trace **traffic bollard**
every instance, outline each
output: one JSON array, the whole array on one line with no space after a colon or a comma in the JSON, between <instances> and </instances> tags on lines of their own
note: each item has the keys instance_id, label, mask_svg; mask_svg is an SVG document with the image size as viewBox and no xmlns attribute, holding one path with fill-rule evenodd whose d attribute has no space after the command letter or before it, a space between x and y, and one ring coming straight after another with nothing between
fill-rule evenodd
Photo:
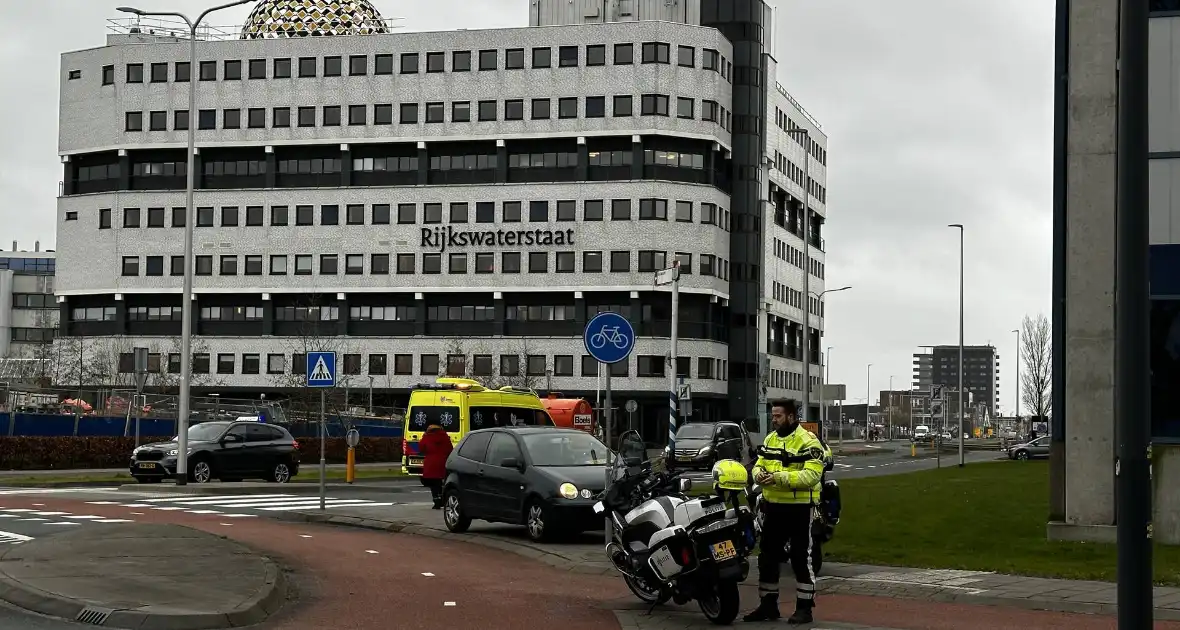
<instances>
[{"instance_id":1,"label":"traffic bollard","mask_svg":"<svg viewBox=\"0 0 1180 630\"><path fill-rule=\"evenodd\" d=\"M350 446L347 450L346 479L346 483L353 484L355 480L355 449Z\"/></svg>"},{"instance_id":2,"label":"traffic bollard","mask_svg":"<svg viewBox=\"0 0 1180 630\"><path fill-rule=\"evenodd\" d=\"M911 457L916 457L916 443L912 442L911 445Z\"/></svg>"}]
</instances>

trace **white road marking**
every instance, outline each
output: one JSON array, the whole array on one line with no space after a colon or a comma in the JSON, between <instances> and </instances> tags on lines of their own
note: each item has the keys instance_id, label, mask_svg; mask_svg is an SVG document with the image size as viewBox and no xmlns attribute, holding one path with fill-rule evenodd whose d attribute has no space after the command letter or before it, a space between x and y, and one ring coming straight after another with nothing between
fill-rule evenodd
<instances>
[{"instance_id":1,"label":"white road marking","mask_svg":"<svg viewBox=\"0 0 1180 630\"><path fill-rule=\"evenodd\" d=\"M145 513L139 512L130 512L131 515L142 515Z\"/></svg>"},{"instance_id":2,"label":"white road marking","mask_svg":"<svg viewBox=\"0 0 1180 630\"><path fill-rule=\"evenodd\" d=\"M30 513L38 511L33 509L19 508L3 508L5 509L0 509L0 511L16 513Z\"/></svg>"},{"instance_id":3,"label":"white road marking","mask_svg":"<svg viewBox=\"0 0 1180 630\"><path fill-rule=\"evenodd\" d=\"M87 504L96 505L115 505L119 502L111 501L93 501L91 502L87 502Z\"/></svg>"},{"instance_id":4,"label":"white road marking","mask_svg":"<svg viewBox=\"0 0 1180 630\"><path fill-rule=\"evenodd\" d=\"M41 503L33 503L32 505L36 507L45 507L45 504Z\"/></svg>"},{"instance_id":5,"label":"white road marking","mask_svg":"<svg viewBox=\"0 0 1180 630\"><path fill-rule=\"evenodd\" d=\"M153 507L152 510L165 511L175 511L184 510L184 507Z\"/></svg>"},{"instance_id":6,"label":"white road marking","mask_svg":"<svg viewBox=\"0 0 1180 630\"><path fill-rule=\"evenodd\" d=\"M81 523L75 522L50 522L45 525L55 526L53 525L60 526L76 526L81 525Z\"/></svg>"},{"instance_id":7,"label":"white road marking","mask_svg":"<svg viewBox=\"0 0 1180 630\"><path fill-rule=\"evenodd\" d=\"M397 505L394 503L377 503L360 500L338 500L326 502L326 508L340 507L387 507ZM292 511L303 510L313 508L318 508L319 504L318 501L272 507L260 507L254 508L264 511ZM248 508L252 506L234 506L240 508Z\"/></svg>"},{"instance_id":8,"label":"white road marking","mask_svg":"<svg viewBox=\"0 0 1180 630\"><path fill-rule=\"evenodd\" d=\"M210 510L189 510L185 513L194 514L210 515L213 514L220 514L220 511Z\"/></svg>"},{"instance_id":9,"label":"white road marking","mask_svg":"<svg viewBox=\"0 0 1180 630\"><path fill-rule=\"evenodd\" d=\"M49 519L43 518L25 518L23 519L19 519L18 522L44 522Z\"/></svg>"},{"instance_id":10,"label":"white road marking","mask_svg":"<svg viewBox=\"0 0 1180 630\"><path fill-rule=\"evenodd\" d=\"M447 607L452 607L456 606L456 603L452 601L447 601L449 602L444 602L444 606Z\"/></svg>"},{"instance_id":11,"label":"white road marking","mask_svg":"<svg viewBox=\"0 0 1180 630\"><path fill-rule=\"evenodd\" d=\"M17 518L18 515L14 514L0 514L0 518Z\"/></svg>"},{"instance_id":12,"label":"white road marking","mask_svg":"<svg viewBox=\"0 0 1180 630\"><path fill-rule=\"evenodd\" d=\"M366 550L366 553L371 554L378 554L379 552L375 550Z\"/></svg>"},{"instance_id":13,"label":"white road marking","mask_svg":"<svg viewBox=\"0 0 1180 630\"><path fill-rule=\"evenodd\" d=\"M151 504L134 503L132 504L118 504L122 507L133 508L142 508L151 507Z\"/></svg>"},{"instance_id":14,"label":"white road marking","mask_svg":"<svg viewBox=\"0 0 1180 630\"><path fill-rule=\"evenodd\" d=\"M58 516L71 514L67 512L60 512L44 511L42 512L34 512L32 513L38 516Z\"/></svg>"},{"instance_id":15,"label":"white road marking","mask_svg":"<svg viewBox=\"0 0 1180 630\"><path fill-rule=\"evenodd\" d=\"M429 572L425 572L420 575L422 575L426 577L435 577L435 574Z\"/></svg>"},{"instance_id":16,"label":"white road marking","mask_svg":"<svg viewBox=\"0 0 1180 630\"><path fill-rule=\"evenodd\" d=\"M300 535L301 538L304 538L309 539L313 537L310 535Z\"/></svg>"},{"instance_id":17,"label":"white road marking","mask_svg":"<svg viewBox=\"0 0 1180 630\"><path fill-rule=\"evenodd\" d=\"M254 518L258 515L249 514L224 514L225 517L232 518Z\"/></svg>"},{"instance_id":18,"label":"white road marking","mask_svg":"<svg viewBox=\"0 0 1180 630\"><path fill-rule=\"evenodd\" d=\"M64 518L79 520L98 520L103 518L103 517L91 515L69 515Z\"/></svg>"},{"instance_id":19,"label":"white road marking","mask_svg":"<svg viewBox=\"0 0 1180 630\"><path fill-rule=\"evenodd\" d=\"M165 502L188 503L212 501L220 501L231 500L293 497L294 495L285 494L257 495L239 495L196 496L188 495L175 495L165 498L143 499L144 502L156 503Z\"/></svg>"},{"instance_id":20,"label":"white road marking","mask_svg":"<svg viewBox=\"0 0 1180 630\"><path fill-rule=\"evenodd\" d=\"M100 519L91 522L104 523L125 523L134 522L134 520L126 519Z\"/></svg>"},{"instance_id":21,"label":"white road marking","mask_svg":"<svg viewBox=\"0 0 1180 630\"><path fill-rule=\"evenodd\" d=\"M225 526L232 526L232 524L230 523L220 523L220 525Z\"/></svg>"},{"instance_id":22,"label":"white road marking","mask_svg":"<svg viewBox=\"0 0 1180 630\"><path fill-rule=\"evenodd\" d=\"M11 543L18 543L32 540L34 538L17 533L0 531L0 543L6 542Z\"/></svg>"}]
</instances>

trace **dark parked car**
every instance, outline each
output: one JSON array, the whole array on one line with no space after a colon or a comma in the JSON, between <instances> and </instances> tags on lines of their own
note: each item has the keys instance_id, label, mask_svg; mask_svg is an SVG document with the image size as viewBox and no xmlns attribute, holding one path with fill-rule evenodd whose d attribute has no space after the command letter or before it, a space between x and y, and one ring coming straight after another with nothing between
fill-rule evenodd
<instances>
[{"instance_id":1,"label":"dark parked car","mask_svg":"<svg viewBox=\"0 0 1180 630\"><path fill-rule=\"evenodd\" d=\"M581 430L550 427L526 427L522 426L477 430L466 435L447 460L443 512L445 525L452 532L465 532L473 519L526 525L529 537L535 541L548 540L562 535L602 527L604 518L593 514L593 505L604 488L608 450L597 438Z\"/></svg>"},{"instance_id":2,"label":"dark parked car","mask_svg":"<svg viewBox=\"0 0 1180 630\"><path fill-rule=\"evenodd\" d=\"M686 423L677 430L675 441L675 453L665 446L665 456L670 467L685 469L710 469L719 459L732 459L740 462L749 467L756 458L755 448L747 431L740 424L732 422L718 422L716 423Z\"/></svg>"},{"instance_id":3,"label":"dark parked car","mask_svg":"<svg viewBox=\"0 0 1180 630\"><path fill-rule=\"evenodd\" d=\"M300 461L298 443L284 427L248 421L215 421L192 425L188 431L188 480L193 483L206 483L214 479L225 481L238 481L245 478L259 478L284 484L297 475ZM174 441L143 445L133 451L130 463L130 473L139 483L154 483L176 475L178 444Z\"/></svg>"}]
</instances>

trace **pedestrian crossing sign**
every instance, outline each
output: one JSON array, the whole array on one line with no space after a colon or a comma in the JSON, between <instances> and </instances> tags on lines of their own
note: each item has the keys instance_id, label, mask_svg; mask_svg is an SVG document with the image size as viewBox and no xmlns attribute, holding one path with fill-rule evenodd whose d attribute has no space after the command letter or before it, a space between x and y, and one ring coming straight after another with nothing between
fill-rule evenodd
<instances>
[{"instance_id":1,"label":"pedestrian crossing sign","mask_svg":"<svg viewBox=\"0 0 1180 630\"><path fill-rule=\"evenodd\" d=\"M306 387L334 387L336 379L336 352L308 352L306 356Z\"/></svg>"}]
</instances>

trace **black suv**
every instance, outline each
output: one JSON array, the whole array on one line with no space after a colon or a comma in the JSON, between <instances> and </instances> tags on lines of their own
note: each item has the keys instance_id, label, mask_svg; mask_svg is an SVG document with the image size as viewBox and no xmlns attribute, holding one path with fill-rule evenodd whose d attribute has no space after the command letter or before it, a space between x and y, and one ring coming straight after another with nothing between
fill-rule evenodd
<instances>
[{"instance_id":1,"label":"black suv","mask_svg":"<svg viewBox=\"0 0 1180 630\"><path fill-rule=\"evenodd\" d=\"M677 430L675 441L675 453L665 446L664 456L669 467L697 469L710 469L720 459L730 459L738 461L749 468L756 459L756 452L750 436L742 425L732 422L717 422L715 423L686 423Z\"/></svg>"},{"instance_id":2,"label":"black suv","mask_svg":"<svg viewBox=\"0 0 1180 630\"><path fill-rule=\"evenodd\" d=\"M188 481L194 483L206 483L214 479L225 481L238 481L245 478L260 478L278 483L286 483L297 475L300 461L298 443L284 427L251 421L214 421L192 425L188 431ZM174 441L143 445L133 451L130 463L130 473L139 483L154 483L176 475L178 444Z\"/></svg>"}]
</instances>

